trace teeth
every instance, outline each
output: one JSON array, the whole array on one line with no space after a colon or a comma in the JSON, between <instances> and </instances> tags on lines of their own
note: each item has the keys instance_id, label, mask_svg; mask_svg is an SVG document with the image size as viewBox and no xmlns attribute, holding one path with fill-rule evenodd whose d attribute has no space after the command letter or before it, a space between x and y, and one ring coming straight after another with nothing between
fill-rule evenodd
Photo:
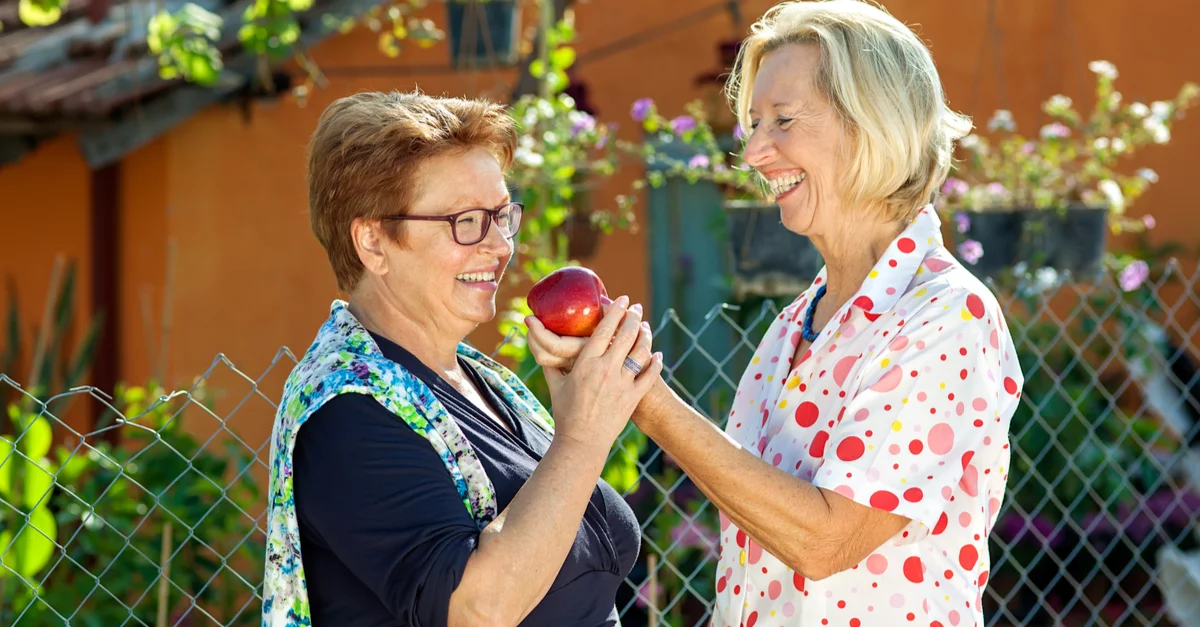
<instances>
[{"instance_id":1,"label":"teeth","mask_svg":"<svg viewBox=\"0 0 1200 627\"><path fill-rule=\"evenodd\" d=\"M456 276L456 279L465 282L489 282L495 280L495 272L478 272L476 273L465 273Z\"/></svg>"},{"instance_id":2,"label":"teeth","mask_svg":"<svg viewBox=\"0 0 1200 627\"><path fill-rule=\"evenodd\" d=\"M793 188L806 178L806 172L802 172L798 174L769 181L770 188L772 193L777 196Z\"/></svg>"}]
</instances>

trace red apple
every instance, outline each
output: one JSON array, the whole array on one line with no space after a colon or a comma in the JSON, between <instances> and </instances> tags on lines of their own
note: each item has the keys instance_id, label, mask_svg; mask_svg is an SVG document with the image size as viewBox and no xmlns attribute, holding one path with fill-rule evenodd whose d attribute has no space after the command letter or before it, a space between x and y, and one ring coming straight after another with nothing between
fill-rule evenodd
<instances>
[{"instance_id":1,"label":"red apple","mask_svg":"<svg viewBox=\"0 0 1200 627\"><path fill-rule=\"evenodd\" d=\"M604 284L592 270L583 267L571 266L554 271L535 284L528 293L527 302L533 313L547 329L559 335L579 337L590 336L604 316L603 307L612 302L608 297Z\"/></svg>"}]
</instances>

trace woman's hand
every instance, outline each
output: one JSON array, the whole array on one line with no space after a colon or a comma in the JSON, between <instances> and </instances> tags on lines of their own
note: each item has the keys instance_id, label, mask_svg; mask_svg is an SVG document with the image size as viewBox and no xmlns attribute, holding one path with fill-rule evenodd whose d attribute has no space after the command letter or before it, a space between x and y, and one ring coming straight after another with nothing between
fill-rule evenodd
<instances>
[{"instance_id":1,"label":"woman's hand","mask_svg":"<svg viewBox=\"0 0 1200 627\"><path fill-rule=\"evenodd\" d=\"M548 331L534 319L530 321L530 347L539 363L543 366L553 403L557 436L593 445L600 443L607 449L624 428L641 399L652 387L662 371L662 357L658 354L649 357L651 340L648 325L642 324L640 305L627 309L628 298L622 296L610 305L594 333L588 338L562 338ZM545 362L538 358L539 353L546 355L545 345L554 345L564 356ZM637 375L624 364L627 357L632 357L643 369Z\"/></svg>"},{"instance_id":2,"label":"woman's hand","mask_svg":"<svg viewBox=\"0 0 1200 627\"><path fill-rule=\"evenodd\" d=\"M524 318L528 329L527 342L535 361L544 369L553 369L564 372L569 372L589 339L580 337L560 336L547 329L536 317L531 315ZM640 365L644 367L648 365L651 357L652 333L648 322L641 322L639 338L630 356ZM616 304L615 301L604 308L606 313ZM632 307L641 315L640 304Z\"/></svg>"}]
</instances>

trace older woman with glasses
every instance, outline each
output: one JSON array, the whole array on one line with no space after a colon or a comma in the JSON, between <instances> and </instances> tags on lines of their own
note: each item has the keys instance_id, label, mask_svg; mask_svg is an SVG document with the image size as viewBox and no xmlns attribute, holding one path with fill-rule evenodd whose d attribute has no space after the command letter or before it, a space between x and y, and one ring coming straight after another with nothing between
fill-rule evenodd
<instances>
[{"instance_id":1,"label":"older woman with glasses","mask_svg":"<svg viewBox=\"0 0 1200 627\"><path fill-rule=\"evenodd\" d=\"M405 94L364 93L336 101L324 112L310 146L309 175L311 224L349 301L335 300L314 341L288 378L273 429L263 626L617 625L615 594L639 554L639 527L630 508L599 476L612 444L661 372L661 357L650 357L650 335L639 308L622 296L613 303L569 374L551 368L545 373L555 409L553 419L514 374L464 342L466 335L496 315L495 295L521 221L522 205L512 202L503 177L517 143L513 124L501 107L483 102Z\"/></svg>"}]
</instances>

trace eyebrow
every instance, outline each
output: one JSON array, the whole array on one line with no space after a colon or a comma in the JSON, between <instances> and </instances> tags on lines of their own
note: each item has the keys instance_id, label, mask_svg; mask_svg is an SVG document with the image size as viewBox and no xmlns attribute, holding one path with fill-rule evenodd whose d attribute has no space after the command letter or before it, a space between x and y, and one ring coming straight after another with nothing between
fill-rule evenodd
<instances>
[{"instance_id":1,"label":"eyebrow","mask_svg":"<svg viewBox=\"0 0 1200 627\"><path fill-rule=\"evenodd\" d=\"M796 103L784 102L771 103L770 108L777 109L789 107L794 105ZM756 109L752 107L748 109L748 113L756 113Z\"/></svg>"}]
</instances>

